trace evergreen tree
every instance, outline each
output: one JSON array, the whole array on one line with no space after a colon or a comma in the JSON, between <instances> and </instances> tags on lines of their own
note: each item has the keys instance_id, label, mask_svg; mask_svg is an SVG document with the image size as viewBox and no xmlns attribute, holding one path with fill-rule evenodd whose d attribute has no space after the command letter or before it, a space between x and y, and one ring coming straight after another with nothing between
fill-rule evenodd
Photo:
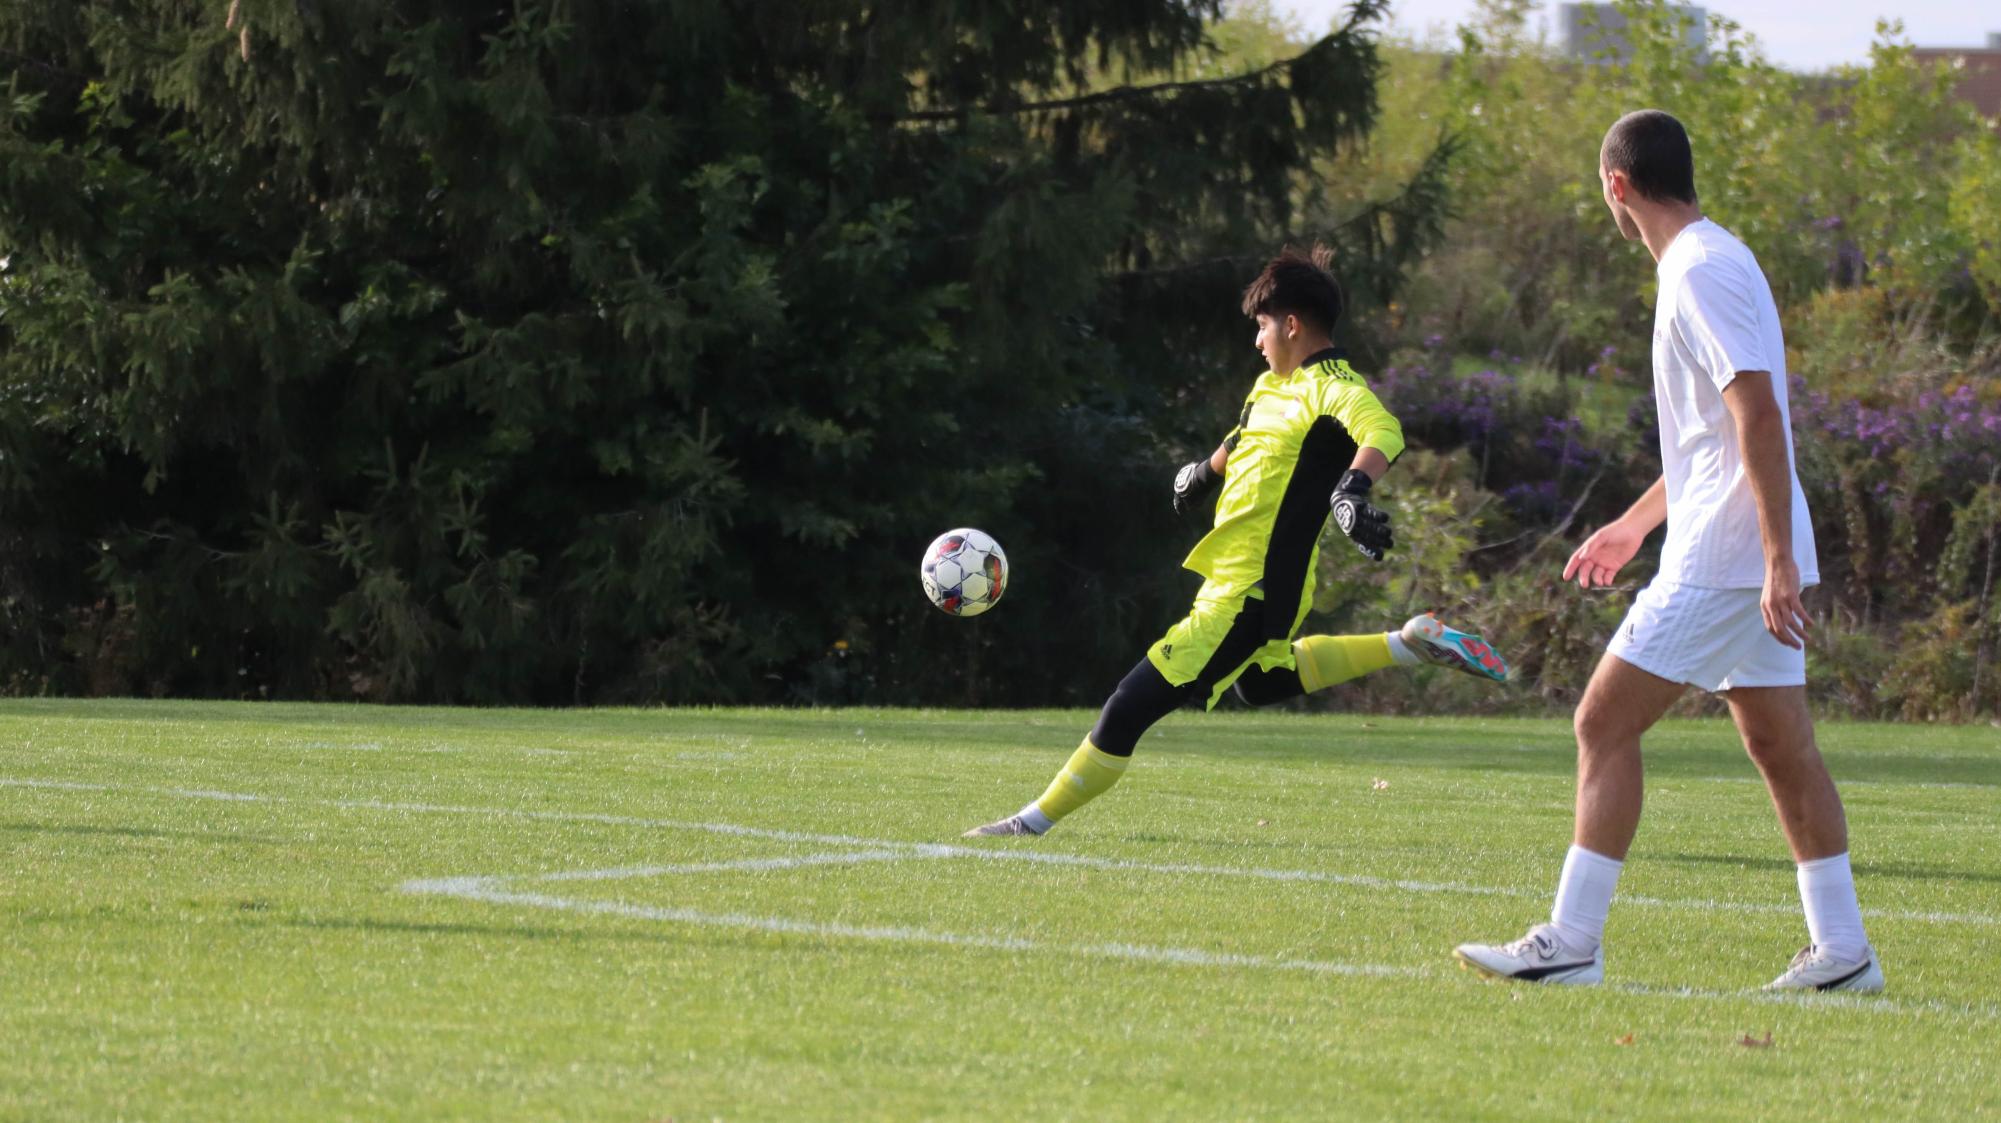
<instances>
[{"instance_id":1,"label":"evergreen tree","mask_svg":"<svg viewBox=\"0 0 2001 1123\"><path fill-rule=\"evenodd\" d=\"M15 0L0 23L0 689L495 702L866 700L1059 701L1093 697L1184 593L1163 486L1181 444L1224 420L1209 402L1241 392L1243 338L1233 299L1247 262L1283 238L1312 187L1311 159L1361 142L1375 118L1374 0L1302 54L1242 75L1129 83L1204 60L1220 0L1018 0L971 6L722 0L517 2ZM1017 581L1003 609L973 625L933 613L915 588L916 554L939 529L981 524L1011 549ZM1357 266L1379 284L1414 247L1370 214L1350 226ZM1419 186L1402 229L1422 232L1441 202Z\"/></svg>"}]
</instances>

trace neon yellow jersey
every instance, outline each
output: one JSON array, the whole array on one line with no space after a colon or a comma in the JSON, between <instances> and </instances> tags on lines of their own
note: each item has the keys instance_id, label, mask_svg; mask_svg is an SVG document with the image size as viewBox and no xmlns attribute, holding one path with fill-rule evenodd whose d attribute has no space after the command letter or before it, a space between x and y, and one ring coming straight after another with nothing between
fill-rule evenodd
<instances>
[{"instance_id":1,"label":"neon yellow jersey","mask_svg":"<svg viewBox=\"0 0 2001 1123\"><path fill-rule=\"evenodd\" d=\"M1200 597L1239 597L1260 589L1266 600L1265 620L1280 628L1292 621L1301 597L1311 598L1318 542L1334 487L1361 448L1374 448L1393 462L1404 448L1401 426L1338 351L1330 349L1312 355L1287 378L1267 371L1257 379L1246 400L1239 424L1224 443L1229 449L1212 530L1191 550L1183 565L1207 578Z\"/></svg>"}]
</instances>

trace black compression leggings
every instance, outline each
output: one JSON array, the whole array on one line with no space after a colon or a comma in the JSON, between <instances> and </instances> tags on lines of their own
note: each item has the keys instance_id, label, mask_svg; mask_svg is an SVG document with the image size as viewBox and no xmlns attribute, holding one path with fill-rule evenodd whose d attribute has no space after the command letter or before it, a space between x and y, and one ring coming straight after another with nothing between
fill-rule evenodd
<instances>
[{"instance_id":1,"label":"black compression leggings","mask_svg":"<svg viewBox=\"0 0 2001 1123\"><path fill-rule=\"evenodd\" d=\"M1104 706L1090 735L1090 742L1107 755L1129 757L1141 736L1156 722L1190 700L1207 698L1218 680L1245 661L1267 641L1262 624L1262 601L1250 597L1217 649L1195 680L1177 687L1167 681L1148 659L1142 658L1122 680ZM1237 681L1235 693L1250 705L1266 705L1305 693L1295 670L1268 671L1251 666Z\"/></svg>"}]
</instances>

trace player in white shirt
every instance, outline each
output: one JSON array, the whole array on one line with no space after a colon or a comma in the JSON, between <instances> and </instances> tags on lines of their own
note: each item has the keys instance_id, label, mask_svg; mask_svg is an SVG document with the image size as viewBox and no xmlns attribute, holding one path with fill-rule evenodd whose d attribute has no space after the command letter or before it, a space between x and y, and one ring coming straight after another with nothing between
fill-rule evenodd
<instances>
[{"instance_id":1,"label":"player in white shirt","mask_svg":"<svg viewBox=\"0 0 2001 1123\"><path fill-rule=\"evenodd\" d=\"M1622 235L1644 244L1658 263L1659 291L1653 336L1653 365L1664 474L1623 516L1594 533L1572 554L1561 576L1587 589L1608 585L1663 520L1668 528L1658 573L1635 601L1586 688L1575 717L1579 762L1573 843L1564 864L1550 921L1506 945L1463 944L1454 951L1461 964L1491 977L1583 985L1603 980L1603 929L1619 873L1640 819L1643 787L1640 739L1690 686L1721 694L1769 790L1795 860L1810 942L1767 988L1880 992L1885 979L1865 934L1850 870L1844 807L1816 746L1805 691L1806 618L1801 590L1818 582L1817 557L1805 499L1794 468L1782 333L1770 288L1752 253L1728 231L1703 217L1696 196L1690 143L1681 124L1665 112L1629 113L1610 128L1601 149L1600 174L1605 200Z\"/></svg>"}]
</instances>

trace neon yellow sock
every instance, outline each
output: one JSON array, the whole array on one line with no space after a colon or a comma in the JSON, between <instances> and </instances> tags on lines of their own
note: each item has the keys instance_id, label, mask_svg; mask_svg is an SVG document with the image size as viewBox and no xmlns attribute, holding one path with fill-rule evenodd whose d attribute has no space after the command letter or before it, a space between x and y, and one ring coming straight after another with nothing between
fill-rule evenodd
<instances>
[{"instance_id":1,"label":"neon yellow sock","mask_svg":"<svg viewBox=\"0 0 2001 1123\"><path fill-rule=\"evenodd\" d=\"M1086 737L1035 804L1052 821L1059 820L1092 799L1110 789L1124 773L1131 758L1110 755L1095 747Z\"/></svg>"},{"instance_id":2,"label":"neon yellow sock","mask_svg":"<svg viewBox=\"0 0 2001 1123\"><path fill-rule=\"evenodd\" d=\"M1296 665L1302 686L1311 693L1393 665L1394 661L1386 633L1373 633L1365 635L1303 637L1293 644Z\"/></svg>"}]
</instances>

